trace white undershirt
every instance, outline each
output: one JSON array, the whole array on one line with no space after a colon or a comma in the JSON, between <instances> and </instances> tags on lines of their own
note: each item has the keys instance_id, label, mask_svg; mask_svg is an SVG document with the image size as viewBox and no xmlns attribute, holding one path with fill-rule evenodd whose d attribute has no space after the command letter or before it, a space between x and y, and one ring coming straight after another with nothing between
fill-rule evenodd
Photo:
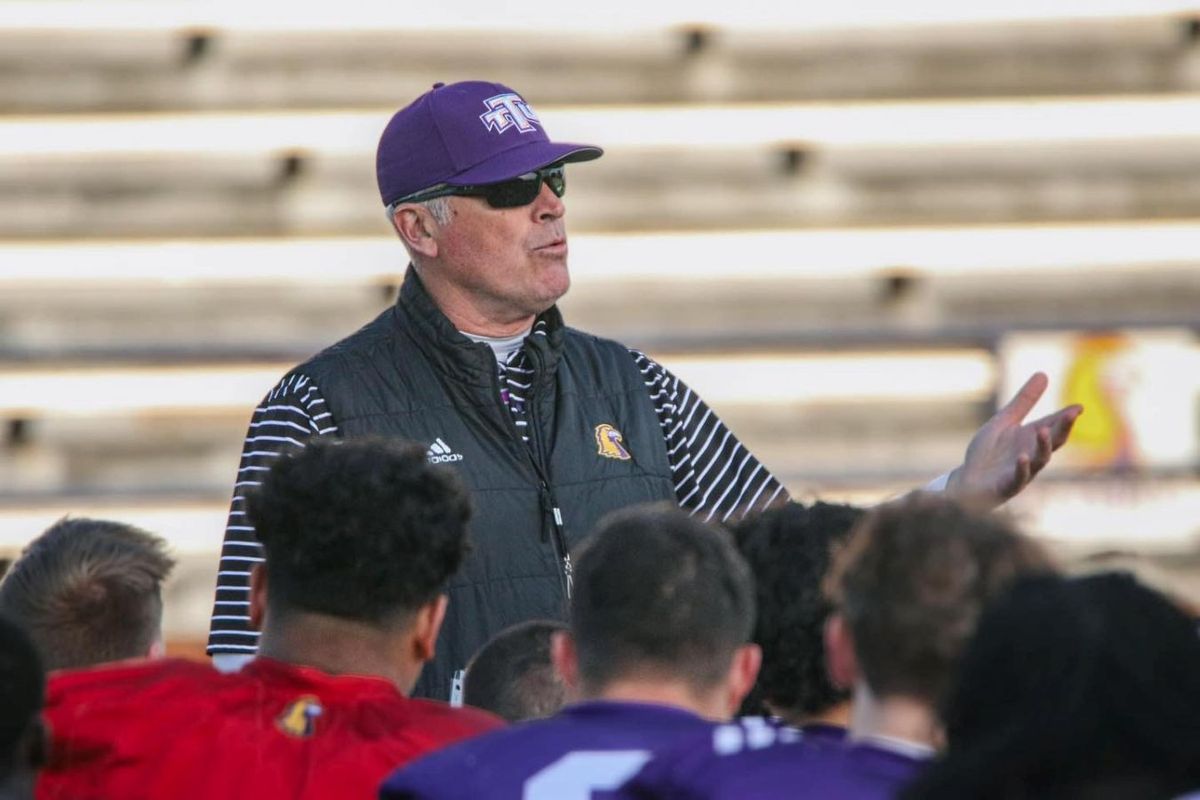
<instances>
[{"instance_id":1,"label":"white undershirt","mask_svg":"<svg viewBox=\"0 0 1200 800\"><path fill-rule=\"evenodd\" d=\"M485 336L459 331L465 336L473 341L487 344L493 351L498 363L503 364L507 362L511 355L520 349L533 328L531 327L512 337L499 338Z\"/></svg>"}]
</instances>

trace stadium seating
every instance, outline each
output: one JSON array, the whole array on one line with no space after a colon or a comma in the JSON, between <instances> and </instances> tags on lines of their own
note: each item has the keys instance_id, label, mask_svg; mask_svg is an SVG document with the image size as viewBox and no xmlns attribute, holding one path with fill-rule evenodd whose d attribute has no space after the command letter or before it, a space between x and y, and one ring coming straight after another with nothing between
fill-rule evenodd
<instances>
[{"instance_id":1,"label":"stadium seating","mask_svg":"<svg viewBox=\"0 0 1200 800\"><path fill-rule=\"evenodd\" d=\"M1003 14L917 3L868 16L853 2L834 9L754 9L700 1L685 14L643 4L560 17L469 3L471 13L297 9L276 16L244 4L70 2L0 2L0 499L0 556L63 513L106 513L168 535L184 555L172 632L179 641L202 634L224 511L246 421L255 402L287 366L362 324L393 300L405 261L381 211L372 173L374 142L389 112L436 81L486 76L512 84L533 100L554 137L604 145L606 158L569 171L573 289L562 305L571 323L645 349L694 385L799 496L821 493L867 501L922 483L957 462L968 437L1006 389L1003 345L1011 331L1195 328L1200 299L1200 20L1179 2L1065 3L1057 16L1036 3L1016 3ZM1193 549L1200 485L1193 474L1148 472L1137 481L1055 467L1022 502L1039 529L1082 548L1117 540L1136 509L1172 520L1153 544L1166 553ZM765 387L763 361L786 361L787 382ZM708 377L738 363L736 382Z\"/></svg>"}]
</instances>

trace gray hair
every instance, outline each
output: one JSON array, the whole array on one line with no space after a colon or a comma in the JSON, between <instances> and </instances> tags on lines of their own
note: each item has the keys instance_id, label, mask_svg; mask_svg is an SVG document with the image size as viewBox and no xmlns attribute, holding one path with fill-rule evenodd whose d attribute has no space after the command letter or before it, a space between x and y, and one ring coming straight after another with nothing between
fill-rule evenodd
<instances>
[{"instance_id":1,"label":"gray hair","mask_svg":"<svg viewBox=\"0 0 1200 800\"><path fill-rule=\"evenodd\" d=\"M428 210L438 224L443 226L449 224L453 216L448 196L442 196L412 203L423 207ZM397 207L404 201L396 201L386 207L387 217L394 227L394 219Z\"/></svg>"}]
</instances>

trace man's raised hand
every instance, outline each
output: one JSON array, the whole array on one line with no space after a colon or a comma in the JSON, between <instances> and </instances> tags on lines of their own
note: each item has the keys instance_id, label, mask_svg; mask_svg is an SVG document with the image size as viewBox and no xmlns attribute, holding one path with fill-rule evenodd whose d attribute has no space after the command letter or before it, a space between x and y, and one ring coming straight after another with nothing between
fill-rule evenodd
<instances>
[{"instance_id":1,"label":"man's raised hand","mask_svg":"<svg viewBox=\"0 0 1200 800\"><path fill-rule=\"evenodd\" d=\"M1081 405L1072 405L1027 424L1024 419L1046 390L1049 378L1039 371L1030 378L1011 401L1001 409L977 431L967 448L963 463L950 475L946 491L965 498L989 499L999 504L1017 494L1049 463L1052 453L1067 441L1074 422L1083 410Z\"/></svg>"}]
</instances>

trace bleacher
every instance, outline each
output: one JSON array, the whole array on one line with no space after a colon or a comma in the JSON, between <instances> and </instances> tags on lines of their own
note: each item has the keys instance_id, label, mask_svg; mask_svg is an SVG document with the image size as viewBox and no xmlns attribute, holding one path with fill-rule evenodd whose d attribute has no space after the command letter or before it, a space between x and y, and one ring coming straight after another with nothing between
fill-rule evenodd
<instances>
[{"instance_id":1,"label":"bleacher","mask_svg":"<svg viewBox=\"0 0 1200 800\"><path fill-rule=\"evenodd\" d=\"M482 2L454 10L294 10L276 15L235 4L0 2L0 497L0 549L10 554L58 515L94 513L126 519L168 536L184 559L168 606L170 634L182 646L203 636L226 505L250 409L286 367L361 325L393 300L406 261L381 212L372 173L375 141L390 113L435 82L484 77L512 84L534 103L554 138L602 144L604 159L568 170L573 289L562 304L569 323L641 347L690 382L797 495L875 500L928 480L957 463L971 433L1010 389L1004 366L1006 342L1015 331L1196 331L1200 325L1200 8L1150 1L1014 5L1004 16L918 3L887 17L846 8L771 10L700 4L689 13L648 8L506 16ZM1185 565L1200 533L1200 464L1114 472L1056 463L1014 507L1045 535L1078 548L1143 546ZM1179 376L1179 391L1200 398L1200 370ZM787 377L765 386L768 370Z\"/></svg>"}]
</instances>

